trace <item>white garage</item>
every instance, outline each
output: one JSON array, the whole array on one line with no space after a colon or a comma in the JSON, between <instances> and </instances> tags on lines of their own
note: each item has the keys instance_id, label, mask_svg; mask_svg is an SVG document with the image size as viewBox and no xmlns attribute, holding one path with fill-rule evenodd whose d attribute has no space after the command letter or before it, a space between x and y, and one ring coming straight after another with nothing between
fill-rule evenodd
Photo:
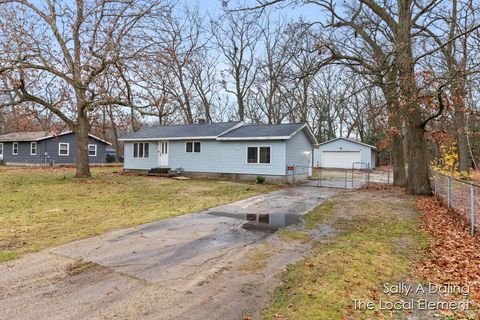
<instances>
[{"instance_id":1,"label":"white garage","mask_svg":"<svg viewBox=\"0 0 480 320\"><path fill-rule=\"evenodd\" d=\"M352 168L353 165L356 168L375 168L376 147L360 142L344 138L337 138L325 142L318 145L318 147L314 149L314 157L313 162L315 166L327 168Z\"/></svg>"},{"instance_id":2,"label":"white garage","mask_svg":"<svg viewBox=\"0 0 480 320\"><path fill-rule=\"evenodd\" d=\"M322 167L331 168L351 168L353 162L361 162L361 155L360 151L323 151L322 154L323 159L322 160Z\"/></svg>"}]
</instances>

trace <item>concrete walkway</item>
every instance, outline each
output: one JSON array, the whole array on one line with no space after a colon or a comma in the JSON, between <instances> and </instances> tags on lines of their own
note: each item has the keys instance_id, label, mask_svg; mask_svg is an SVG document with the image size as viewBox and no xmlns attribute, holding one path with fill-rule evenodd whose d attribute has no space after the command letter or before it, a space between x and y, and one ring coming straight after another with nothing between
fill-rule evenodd
<instances>
[{"instance_id":1,"label":"concrete walkway","mask_svg":"<svg viewBox=\"0 0 480 320\"><path fill-rule=\"evenodd\" d=\"M0 265L0 304L2 308L0 318L11 319L54 319L111 318L121 315L137 318L168 319L180 314L188 319L189 311L204 307L202 303L214 288L201 287L226 270L241 262L244 255L263 240L271 236L277 228L299 221L300 217L340 191L334 189L303 187L293 187L254 197L204 211L114 232L68 244ZM290 252L270 271L274 275L293 259L301 257ZM158 303L162 304L163 316L140 313L148 309L145 305L159 309ZM178 302L195 295L181 312L177 312ZM228 300L222 303L236 304ZM225 305L229 311L233 305Z\"/></svg>"}]
</instances>

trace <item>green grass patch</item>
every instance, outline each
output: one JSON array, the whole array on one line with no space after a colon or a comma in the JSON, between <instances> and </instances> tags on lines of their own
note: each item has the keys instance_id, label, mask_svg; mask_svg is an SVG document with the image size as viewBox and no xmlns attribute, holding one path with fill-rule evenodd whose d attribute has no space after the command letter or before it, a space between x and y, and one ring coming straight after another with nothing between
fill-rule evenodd
<instances>
[{"instance_id":1,"label":"green grass patch","mask_svg":"<svg viewBox=\"0 0 480 320\"><path fill-rule=\"evenodd\" d=\"M4 262L15 259L17 256L16 252L14 251L6 250L4 251L0 251L0 262Z\"/></svg>"},{"instance_id":2,"label":"green grass patch","mask_svg":"<svg viewBox=\"0 0 480 320\"><path fill-rule=\"evenodd\" d=\"M413 262L420 258L418 250L427 245L426 236L418 230L415 211L408 215L395 211L399 203L392 203L373 200L365 201L339 197L333 202L326 203L307 215L307 228L313 228L320 223L328 223L338 231L338 235L326 243L316 243L309 258L289 266L283 276L283 285L277 288L270 306L264 312L264 319L274 319L280 315L285 319L343 319L351 317L355 319L383 319L387 314L381 315L372 311L353 310L353 299L378 302L382 294L383 284L401 280L409 274ZM344 212L351 210L356 214Z\"/></svg>"},{"instance_id":3,"label":"green grass patch","mask_svg":"<svg viewBox=\"0 0 480 320\"><path fill-rule=\"evenodd\" d=\"M118 175L112 173L113 168L93 168L91 179L74 179L74 169L12 169L0 171L0 201L2 208L0 215L0 241L6 249L14 251L19 255L68 242L74 240L100 234L113 229L128 227L198 211L273 190L275 186L208 180L191 180L181 181L164 178Z\"/></svg>"},{"instance_id":4,"label":"green grass patch","mask_svg":"<svg viewBox=\"0 0 480 320\"><path fill-rule=\"evenodd\" d=\"M291 240L296 241L307 242L311 240L312 239L310 235L307 232L303 231L284 229L282 229L277 232L277 234L281 239L286 240Z\"/></svg>"},{"instance_id":5,"label":"green grass patch","mask_svg":"<svg viewBox=\"0 0 480 320\"><path fill-rule=\"evenodd\" d=\"M312 229L316 228L319 224L329 220L333 211L335 206L335 202L332 200L328 200L322 204L314 210L308 213L304 216L305 226L308 229Z\"/></svg>"}]
</instances>

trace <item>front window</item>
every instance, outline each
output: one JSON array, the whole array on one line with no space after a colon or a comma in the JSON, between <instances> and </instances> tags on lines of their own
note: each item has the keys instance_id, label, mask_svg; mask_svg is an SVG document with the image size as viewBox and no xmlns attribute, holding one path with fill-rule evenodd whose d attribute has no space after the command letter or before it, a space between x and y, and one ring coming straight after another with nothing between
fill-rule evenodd
<instances>
[{"instance_id":1,"label":"front window","mask_svg":"<svg viewBox=\"0 0 480 320\"><path fill-rule=\"evenodd\" d=\"M12 155L18 155L18 142L13 142L12 147Z\"/></svg>"},{"instance_id":2,"label":"front window","mask_svg":"<svg viewBox=\"0 0 480 320\"><path fill-rule=\"evenodd\" d=\"M37 153L37 142L31 142L31 155L36 155Z\"/></svg>"},{"instance_id":3,"label":"front window","mask_svg":"<svg viewBox=\"0 0 480 320\"><path fill-rule=\"evenodd\" d=\"M270 162L270 147L260 147L259 158L259 163L264 163L269 164Z\"/></svg>"},{"instance_id":4,"label":"front window","mask_svg":"<svg viewBox=\"0 0 480 320\"><path fill-rule=\"evenodd\" d=\"M270 164L271 162L271 148L269 147L248 147L247 150L247 163L252 164Z\"/></svg>"},{"instance_id":5,"label":"front window","mask_svg":"<svg viewBox=\"0 0 480 320\"><path fill-rule=\"evenodd\" d=\"M95 144L89 144L88 147L89 156L94 157L97 155L97 145Z\"/></svg>"},{"instance_id":6,"label":"front window","mask_svg":"<svg viewBox=\"0 0 480 320\"><path fill-rule=\"evenodd\" d=\"M250 163L257 163L258 157L258 148L256 147L248 147L247 156L247 162Z\"/></svg>"},{"instance_id":7,"label":"front window","mask_svg":"<svg viewBox=\"0 0 480 320\"><path fill-rule=\"evenodd\" d=\"M3 156L3 148L4 144L2 143L0 143L0 156Z\"/></svg>"},{"instance_id":8,"label":"front window","mask_svg":"<svg viewBox=\"0 0 480 320\"><path fill-rule=\"evenodd\" d=\"M199 141L195 142L186 142L186 152L190 153L194 152L195 153L200 153L201 151L201 142L197 142Z\"/></svg>"},{"instance_id":9,"label":"front window","mask_svg":"<svg viewBox=\"0 0 480 320\"><path fill-rule=\"evenodd\" d=\"M61 156L68 156L69 154L69 143L59 143L59 150L58 155Z\"/></svg>"},{"instance_id":10,"label":"front window","mask_svg":"<svg viewBox=\"0 0 480 320\"><path fill-rule=\"evenodd\" d=\"M133 148L133 157L136 158L148 158L149 156L149 143L134 143Z\"/></svg>"}]
</instances>

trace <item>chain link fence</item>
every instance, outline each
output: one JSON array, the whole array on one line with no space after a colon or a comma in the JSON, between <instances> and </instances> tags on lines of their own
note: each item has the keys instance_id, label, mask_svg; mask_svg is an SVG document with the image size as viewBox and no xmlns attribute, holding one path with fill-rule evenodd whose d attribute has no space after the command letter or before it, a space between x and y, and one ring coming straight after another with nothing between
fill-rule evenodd
<instances>
[{"instance_id":1,"label":"chain link fence","mask_svg":"<svg viewBox=\"0 0 480 320\"><path fill-rule=\"evenodd\" d=\"M337 169L332 168L289 166L287 169L288 174L287 175L289 183L315 187L324 187L348 189L356 189L364 186L368 187L372 183L393 183L391 171L383 171L367 168Z\"/></svg>"},{"instance_id":2,"label":"chain link fence","mask_svg":"<svg viewBox=\"0 0 480 320\"><path fill-rule=\"evenodd\" d=\"M452 209L460 215L469 225L472 235L480 226L480 186L475 184L471 183L440 173L436 171L432 171L432 176L431 181L435 196L441 201L450 209Z\"/></svg>"}]
</instances>

